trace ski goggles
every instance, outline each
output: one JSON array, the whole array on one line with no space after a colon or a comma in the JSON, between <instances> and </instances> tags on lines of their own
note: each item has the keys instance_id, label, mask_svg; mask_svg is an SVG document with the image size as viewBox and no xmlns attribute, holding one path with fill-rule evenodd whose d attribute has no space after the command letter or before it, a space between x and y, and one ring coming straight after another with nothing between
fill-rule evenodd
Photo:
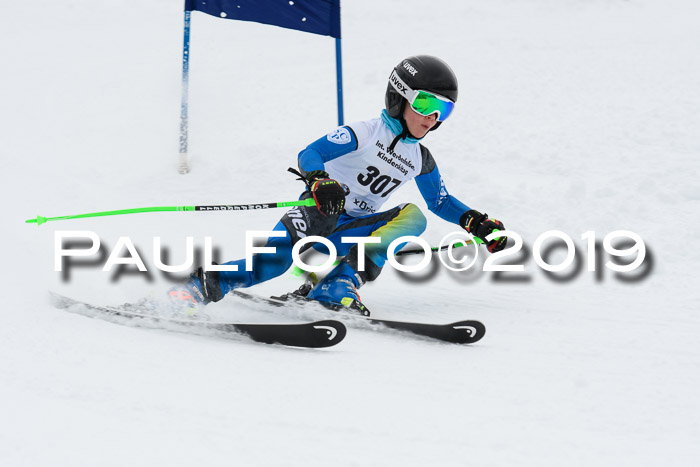
<instances>
[{"instance_id":1,"label":"ski goggles","mask_svg":"<svg viewBox=\"0 0 700 467\"><path fill-rule=\"evenodd\" d=\"M390 83L395 90L407 100L413 110L417 113L424 116L429 116L435 113L437 114L437 121L441 122L447 119L454 109L455 103L447 98L428 91L411 89L398 75L394 69L389 79Z\"/></svg>"}]
</instances>

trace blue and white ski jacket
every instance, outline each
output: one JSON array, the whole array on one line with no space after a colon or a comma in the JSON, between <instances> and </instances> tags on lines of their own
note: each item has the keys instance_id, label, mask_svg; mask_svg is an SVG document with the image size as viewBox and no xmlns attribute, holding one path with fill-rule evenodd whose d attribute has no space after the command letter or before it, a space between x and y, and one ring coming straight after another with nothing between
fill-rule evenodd
<instances>
[{"instance_id":1,"label":"blue and white ski jacket","mask_svg":"<svg viewBox=\"0 0 700 467\"><path fill-rule=\"evenodd\" d=\"M447 221L458 224L461 216L471 208L448 193L437 166L429 150L413 138L402 138L391 151L390 146L401 130L400 123L383 111L381 118L349 124L341 127L312 143L298 155L299 166L302 171L325 170L331 177L349 188L345 208L348 215L358 217L378 212L392 194L411 179L415 179L420 192L427 203L429 210Z\"/></svg>"}]
</instances>

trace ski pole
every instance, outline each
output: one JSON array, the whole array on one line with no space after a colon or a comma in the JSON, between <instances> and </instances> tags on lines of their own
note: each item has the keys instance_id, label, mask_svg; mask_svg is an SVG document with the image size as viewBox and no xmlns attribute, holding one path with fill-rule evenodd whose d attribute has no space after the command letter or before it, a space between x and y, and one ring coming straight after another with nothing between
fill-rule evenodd
<instances>
[{"instance_id":1,"label":"ski pole","mask_svg":"<svg viewBox=\"0 0 700 467\"><path fill-rule=\"evenodd\" d=\"M449 249L450 247L454 248L467 246L473 244L483 244L482 240L476 237L465 242L456 242L451 245L445 245L441 247L432 247L431 250L433 252L443 251ZM416 249L406 250L402 250L394 254L394 256L401 256L413 254L417 254L424 253L424 251L421 247Z\"/></svg>"},{"instance_id":2,"label":"ski pole","mask_svg":"<svg viewBox=\"0 0 700 467\"><path fill-rule=\"evenodd\" d=\"M313 198L303 200L271 203L226 205L183 206L149 207L108 211L90 213L55 217L48 217L38 216L33 219L29 219L24 222L28 223L35 223L39 225L49 221L109 216L149 212L182 211L230 211L255 210L284 207L303 206L314 206L315 202Z\"/></svg>"},{"instance_id":3,"label":"ski pole","mask_svg":"<svg viewBox=\"0 0 700 467\"><path fill-rule=\"evenodd\" d=\"M475 236L474 238L465 242L455 242L450 247L455 248L462 247L474 244L481 244L484 242ZM404 250L394 253L394 256L400 256L424 253L423 248L416 248L418 249ZM291 274L297 277L300 277L308 272L295 265L291 272ZM432 247L431 252L435 252L447 250L450 246L449 244L441 247ZM339 264L339 259L332 264L335 266Z\"/></svg>"}]
</instances>

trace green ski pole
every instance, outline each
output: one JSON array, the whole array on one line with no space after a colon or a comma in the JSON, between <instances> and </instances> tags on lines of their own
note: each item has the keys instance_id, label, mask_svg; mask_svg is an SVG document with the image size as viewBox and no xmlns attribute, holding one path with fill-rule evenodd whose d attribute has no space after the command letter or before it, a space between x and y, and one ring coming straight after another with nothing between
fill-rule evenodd
<instances>
[{"instance_id":1,"label":"green ski pole","mask_svg":"<svg viewBox=\"0 0 700 467\"><path fill-rule=\"evenodd\" d=\"M454 248L467 246L475 243L478 244L482 244L481 239L475 237L471 240L467 240L466 242L457 242L450 245L445 245L441 247L432 247L431 250L433 252L444 251L451 247ZM421 247L417 249L403 250L395 253L394 256L401 256L413 254L417 254L424 253L424 251Z\"/></svg>"},{"instance_id":2,"label":"green ski pole","mask_svg":"<svg viewBox=\"0 0 700 467\"><path fill-rule=\"evenodd\" d=\"M285 202L252 204L224 205L181 206L151 207L106 211L73 215L53 217L48 217L38 216L35 218L26 220L25 223L35 223L39 225L49 221L63 220L120 215L150 212L183 211L231 211L254 210L284 207L303 206L312 206L316 204L313 198L302 200Z\"/></svg>"},{"instance_id":3,"label":"green ski pole","mask_svg":"<svg viewBox=\"0 0 700 467\"><path fill-rule=\"evenodd\" d=\"M456 248L463 247L474 244L482 244L484 241L474 236L473 239L462 242L456 242L451 245L451 247ZM421 247L416 249L403 250L393 253L395 257L415 254L426 253ZM293 276L300 277L308 272L297 266L295 266L291 272ZM446 250L450 248L450 245L445 245L441 247L432 247L431 252L433 253ZM335 266L341 262L337 261L332 265Z\"/></svg>"}]
</instances>

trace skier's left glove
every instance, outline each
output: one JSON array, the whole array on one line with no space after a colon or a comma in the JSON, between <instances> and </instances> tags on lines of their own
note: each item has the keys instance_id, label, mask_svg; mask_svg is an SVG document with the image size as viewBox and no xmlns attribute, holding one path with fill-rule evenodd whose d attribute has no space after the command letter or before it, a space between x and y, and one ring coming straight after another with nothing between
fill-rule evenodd
<instances>
[{"instance_id":1,"label":"skier's left glove","mask_svg":"<svg viewBox=\"0 0 700 467\"><path fill-rule=\"evenodd\" d=\"M490 234L495 231L501 230L505 230L503 223L495 219L489 218L487 214L483 214L475 210L469 210L462 215L459 222L461 226L471 234L483 241L486 245L489 252L494 253L504 249L507 241L507 237L499 237L488 242L484 239Z\"/></svg>"}]
</instances>

